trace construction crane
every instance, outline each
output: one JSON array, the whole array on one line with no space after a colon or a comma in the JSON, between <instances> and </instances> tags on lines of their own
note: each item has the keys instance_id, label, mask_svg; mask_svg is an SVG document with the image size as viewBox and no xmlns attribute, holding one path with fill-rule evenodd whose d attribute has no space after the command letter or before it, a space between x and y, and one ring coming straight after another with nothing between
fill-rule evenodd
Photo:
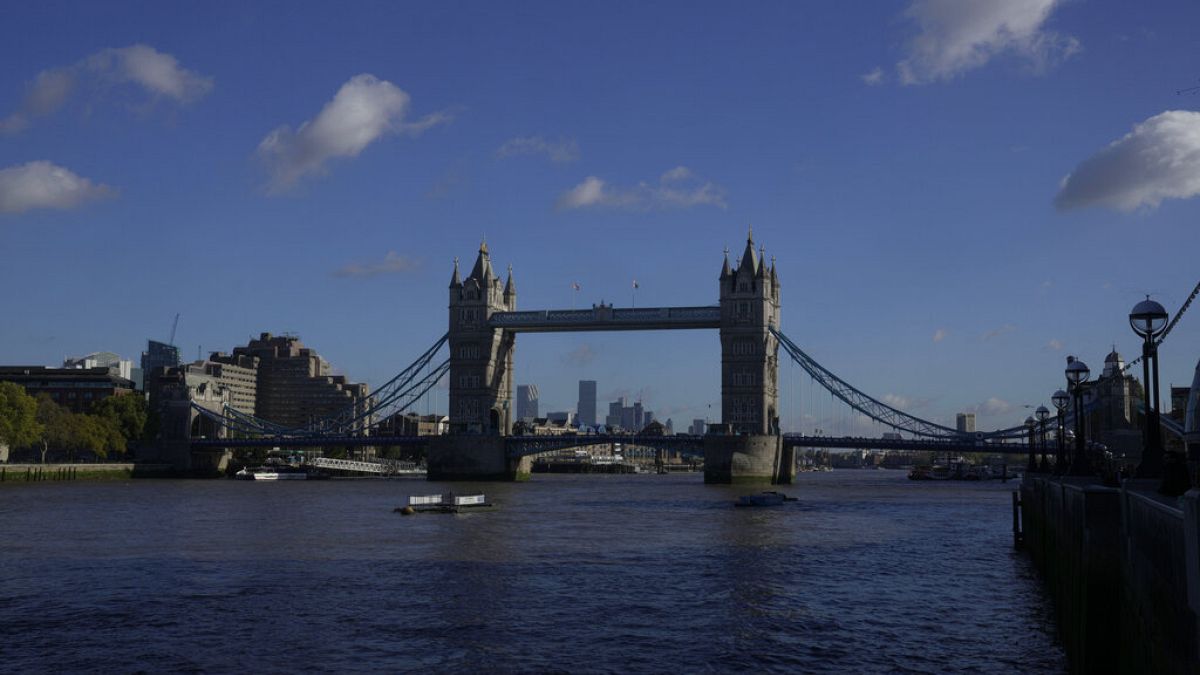
<instances>
[{"instance_id":1,"label":"construction crane","mask_svg":"<svg viewBox=\"0 0 1200 675\"><path fill-rule=\"evenodd\" d=\"M174 318L173 324L171 329L170 336L168 342L169 345L174 346L174 343L179 320L180 316L180 313L177 313Z\"/></svg>"}]
</instances>

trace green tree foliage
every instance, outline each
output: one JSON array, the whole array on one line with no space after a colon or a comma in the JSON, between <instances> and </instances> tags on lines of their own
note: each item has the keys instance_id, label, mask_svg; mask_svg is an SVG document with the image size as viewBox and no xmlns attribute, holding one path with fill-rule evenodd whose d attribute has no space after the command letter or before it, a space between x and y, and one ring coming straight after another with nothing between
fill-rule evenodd
<instances>
[{"instance_id":1,"label":"green tree foliage","mask_svg":"<svg viewBox=\"0 0 1200 675\"><path fill-rule=\"evenodd\" d=\"M27 394L23 387L11 382L0 382L0 444L16 447L31 446L41 438L44 429L36 417L37 403L35 399Z\"/></svg>"},{"instance_id":2,"label":"green tree foliage","mask_svg":"<svg viewBox=\"0 0 1200 675\"><path fill-rule=\"evenodd\" d=\"M144 439L147 431L148 413L148 407L144 397L136 394L111 396L97 402L92 408L92 413L97 416L111 421L116 425L127 444Z\"/></svg>"},{"instance_id":3,"label":"green tree foliage","mask_svg":"<svg viewBox=\"0 0 1200 675\"><path fill-rule=\"evenodd\" d=\"M72 461L85 452L90 452L101 458L106 458L111 454L124 454L128 446L120 425L116 418L102 415L76 414L59 406L48 395L42 394L38 396L36 418L45 429L41 440L42 462L46 461L47 453L51 450L65 451Z\"/></svg>"}]
</instances>

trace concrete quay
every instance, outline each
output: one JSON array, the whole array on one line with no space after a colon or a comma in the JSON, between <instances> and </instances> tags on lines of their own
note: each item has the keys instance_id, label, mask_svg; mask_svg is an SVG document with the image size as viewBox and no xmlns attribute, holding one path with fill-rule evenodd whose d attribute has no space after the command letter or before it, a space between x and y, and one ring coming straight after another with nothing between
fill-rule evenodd
<instances>
[{"instance_id":1,"label":"concrete quay","mask_svg":"<svg viewBox=\"0 0 1200 675\"><path fill-rule=\"evenodd\" d=\"M1156 493L1157 481L1129 480L1120 489L1096 485L1093 479L1057 478L1028 474L1020 487L1023 540L1054 601L1058 628L1073 671L1091 673L1200 673L1200 490L1193 490L1179 498L1166 498Z\"/></svg>"}]
</instances>

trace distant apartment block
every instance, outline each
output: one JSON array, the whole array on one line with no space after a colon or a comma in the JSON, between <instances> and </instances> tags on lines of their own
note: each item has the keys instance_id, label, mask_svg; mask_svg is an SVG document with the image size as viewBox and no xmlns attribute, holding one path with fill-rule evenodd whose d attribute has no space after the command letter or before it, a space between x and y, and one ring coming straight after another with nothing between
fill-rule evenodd
<instances>
[{"instance_id":1,"label":"distant apartment block","mask_svg":"<svg viewBox=\"0 0 1200 675\"><path fill-rule=\"evenodd\" d=\"M239 412L250 415L256 415L257 407L257 380L258 360L254 357L229 355L217 352L211 355L208 361L197 361L185 366L189 373L204 373L218 386L229 391L229 405Z\"/></svg>"},{"instance_id":2,"label":"distant apartment block","mask_svg":"<svg viewBox=\"0 0 1200 675\"><path fill-rule=\"evenodd\" d=\"M296 336L274 336L269 333L262 333L259 338L251 340L247 345L235 348L230 356L218 355L222 359L228 359L231 365L238 365L237 358L253 357L258 360L256 383L256 416L284 426L299 427L321 418L340 412L366 399L368 392L367 384L349 382L345 376L331 374L331 366L313 350L306 347ZM369 420L360 421L360 426L368 426Z\"/></svg>"},{"instance_id":3,"label":"distant apartment block","mask_svg":"<svg viewBox=\"0 0 1200 675\"><path fill-rule=\"evenodd\" d=\"M958 413L956 417L956 428L959 433L976 433L976 413Z\"/></svg>"}]
</instances>

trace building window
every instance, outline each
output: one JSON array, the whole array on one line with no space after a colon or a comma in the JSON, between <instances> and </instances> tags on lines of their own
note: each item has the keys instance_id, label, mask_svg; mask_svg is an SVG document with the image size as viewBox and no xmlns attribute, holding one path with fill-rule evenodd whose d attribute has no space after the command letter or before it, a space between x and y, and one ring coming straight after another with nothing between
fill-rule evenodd
<instances>
[{"instance_id":1,"label":"building window","mask_svg":"<svg viewBox=\"0 0 1200 675\"><path fill-rule=\"evenodd\" d=\"M751 315L751 308L749 302L739 302L737 305L737 318L742 319L749 319Z\"/></svg>"}]
</instances>

